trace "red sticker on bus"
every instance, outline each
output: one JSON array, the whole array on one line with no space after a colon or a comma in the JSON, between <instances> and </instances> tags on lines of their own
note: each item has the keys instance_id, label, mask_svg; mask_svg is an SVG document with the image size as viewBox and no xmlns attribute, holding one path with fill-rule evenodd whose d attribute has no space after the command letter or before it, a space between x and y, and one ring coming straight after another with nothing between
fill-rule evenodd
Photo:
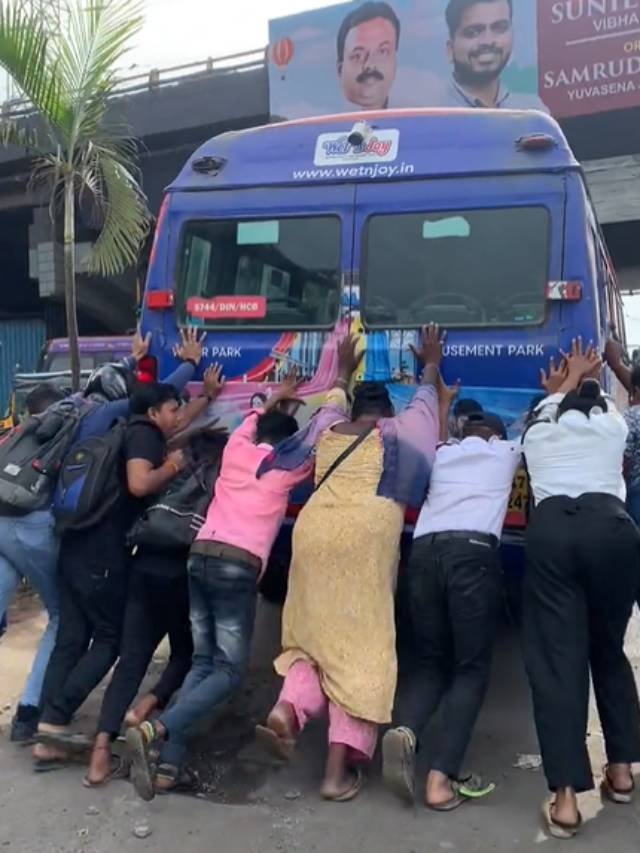
<instances>
[{"instance_id":1,"label":"red sticker on bus","mask_svg":"<svg viewBox=\"0 0 640 853\"><path fill-rule=\"evenodd\" d=\"M261 296L240 297L230 296L222 296L209 299L204 299L197 297L192 297L187 300L187 311L193 318L214 319L258 319L266 317L267 307L266 298Z\"/></svg>"}]
</instances>

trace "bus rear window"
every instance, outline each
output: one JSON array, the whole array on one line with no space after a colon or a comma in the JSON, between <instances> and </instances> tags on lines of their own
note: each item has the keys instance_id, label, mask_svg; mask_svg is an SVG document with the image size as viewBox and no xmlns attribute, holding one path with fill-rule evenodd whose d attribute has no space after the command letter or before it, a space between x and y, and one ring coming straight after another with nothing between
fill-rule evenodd
<instances>
[{"instance_id":1,"label":"bus rear window","mask_svg":"<svg viewBox=\"0 0 640 853\"><path fill-rule=\"evenodd\" d=\"M196 220L187 222L182 229L177 275L178 289L177 300L180 322L185 323L195 322L206 327L235 326L300 330L306 328L331 328L339 317L340 291L341 222L337 216L267 220Z\"/></svg>"},{"instance_id":2,"label":"bus rear window","mask_svg":"<svg viewBox=\"0 0 640 853\"><path fill-rule=\"evenodd\" d=\"M363 318L368 327L410 327L435 322L447 327L536 325L544 321L546 287L549 276L550 214L546 208L538 206L371 216L365 226L363 252Z\"/></svg>"}]
</instances>

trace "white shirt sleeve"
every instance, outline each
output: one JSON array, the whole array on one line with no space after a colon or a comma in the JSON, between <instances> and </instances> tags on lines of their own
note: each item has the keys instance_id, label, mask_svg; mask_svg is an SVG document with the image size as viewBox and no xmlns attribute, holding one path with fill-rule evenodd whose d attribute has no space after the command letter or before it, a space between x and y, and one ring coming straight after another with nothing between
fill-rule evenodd
<instances>
[{"instance_id":1,"label":"white shirt sleeve","mask_svg":"<svg viewBox=\"0 0 640 853\"><path fill-rule=\"evenodd\" d=\"M544 421L551 422L556 420L558 407L565 397L564 393L555 393L548 396L540 402L533 412L532 422Z\"/></svg>"}]
</instances>

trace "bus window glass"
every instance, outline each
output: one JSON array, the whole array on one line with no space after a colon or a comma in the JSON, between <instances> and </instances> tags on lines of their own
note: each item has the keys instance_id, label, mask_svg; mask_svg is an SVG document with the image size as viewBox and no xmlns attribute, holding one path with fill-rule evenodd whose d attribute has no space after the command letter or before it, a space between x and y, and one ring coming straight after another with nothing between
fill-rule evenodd
<instances>
[{"instance_id":1,"label":"bus window glass","mask_svg":"<svg viewBox=\"0 0 640 853\"><path fill-rule=\"evenodd\" d=\"M368 327L410 327L435 322L451 327L535 325L544 321L546 286L549 278L550 216L547 208L536 206L507 208L372 216L365 225L363 252L363 318Z\"/></svg>"},{"instance_id":2,"label":"bus window glass","mask_svg":"<svg viewBox=\"0 0 640 853\"><path fill-rule=\"evenodd\" d=\"M180 322L185 323L195 320L205 327L235 326L284 329L331 328L338 319L340 298L341 221L333 216L248 221L226 220L196 220L187 222L182 229L177 272L177 303ZM246 316L239 316L243 306L249 306Z\"/></svg>"}]
</instances>

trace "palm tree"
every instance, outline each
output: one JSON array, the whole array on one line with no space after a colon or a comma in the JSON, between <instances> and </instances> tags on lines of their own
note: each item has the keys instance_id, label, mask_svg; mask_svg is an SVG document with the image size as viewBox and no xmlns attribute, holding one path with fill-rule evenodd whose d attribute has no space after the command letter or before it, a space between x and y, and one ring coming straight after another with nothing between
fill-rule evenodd
<instances>
[{"instance_id":1,"label":"palm tree","mask_svg":"<svg viewBox=\"0 0 640 853\"><path fill-rule=\"evenodd\" d=\"M62 0L58 27L51 27L51 17L43 14L39 4L22 0L0 0L0 64L12 77L18 90L40 117L46 131L38 133L23 120L0 119L0 138L4 144L22 146L33 159L31 184L47 191L52 219L62 216L66 313L74 391L79 387L80 369L76 299L75 222L78 208L90 216L92 225L99 232L88 259L87 272L107 277L115 276L135 263L150 226L150 214L139 183L138 148L127 128L113 121L109 101L117 85L116 71L144 23L144 0Z\"/></svg>"}]
</instances>

